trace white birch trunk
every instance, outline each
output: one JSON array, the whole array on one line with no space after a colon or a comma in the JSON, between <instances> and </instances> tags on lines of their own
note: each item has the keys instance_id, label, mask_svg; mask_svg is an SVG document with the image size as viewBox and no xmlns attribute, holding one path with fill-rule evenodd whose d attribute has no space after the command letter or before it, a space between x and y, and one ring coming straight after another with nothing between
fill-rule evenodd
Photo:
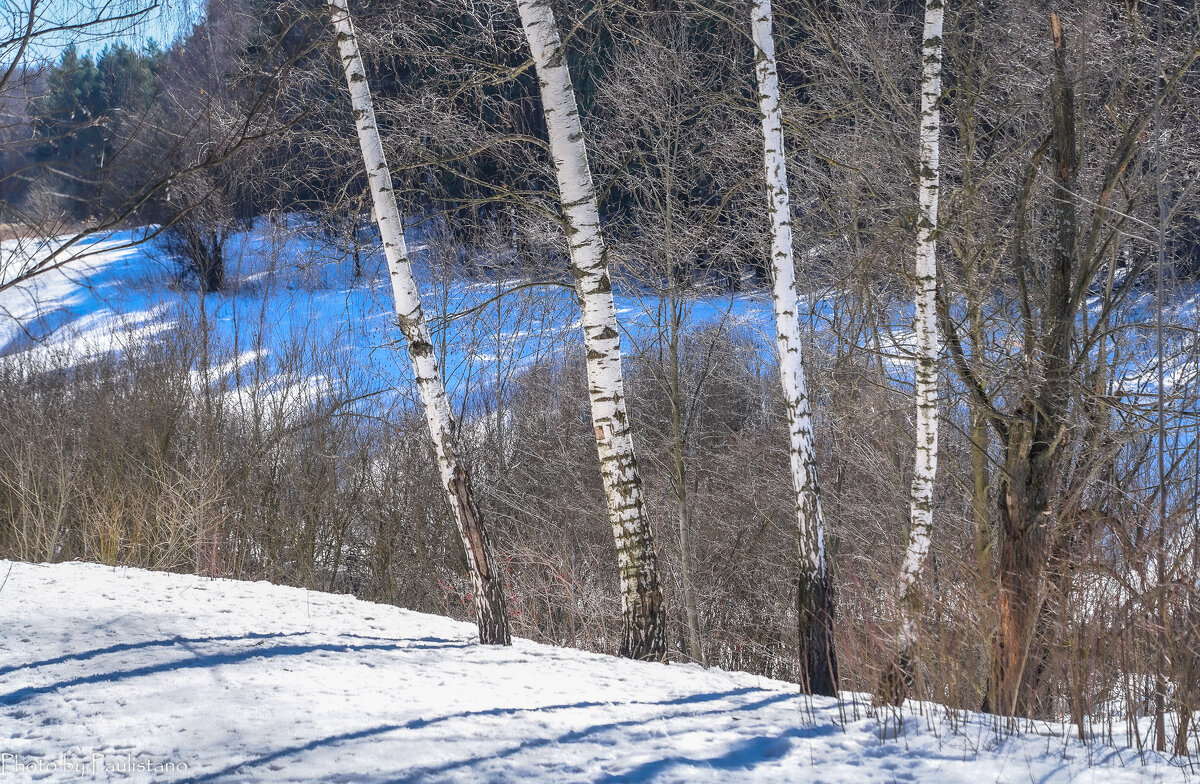
<instances>
[{"instance_id":1,"label":"white birch trunk","mask_svg":"<svg viewBox=\"0 0 1200 784\"><path fill-rule=\"evenodd\" d=\"M773 298L782 387L789 423L791 469L795 494L795 508L799 532L800 572L799 598L801 661L806 670L801 679L811 693L836 695L837 667L832 635L833 605L832 582L826 555L824 527L818 484L813 425L801 356L801 334L793 254L790 209L778 78L774 48L771 0L751 0L752 35L756 51L756 72L764 142L764 158L771 227L771 265L774 281Z\"/></svg>"},{"instance_id":2,"label":"white birch trunk","mask_svg":"<svg viewBox=\"0 0 1200 784\"><path fill-rule=\"evenodd\" d=\"M517 0L517 6L540 83L542 104L556 173L579 304L581 308L592 416L608 509L616 543L621 584L623 624L621 654L635 659L662 659L666 652L666 627L652 531L645 508L624 395L620 344L604 242L601 232L598 206L572 82L555 19L548 0Z\"/></svg>"},{"instance_id":3,"label":"white birch trunk","mask_svg":"<svg viewBox=\"0 0 1200 784\"><path fill-rule=\"evenodd\" d=\"M469 476L459 456L454 421L406 248L403 226L376 121L371 96L346 0L328 0L352 105L358 135L387 262L399 326L405 336L428 427L433 440L440 477L464 547L474 591L474 600L481 643L509 645L510 637L502 584L471 488Z\"/></svg>"},{"instance_id":4,"label":"white birch trunk","mask_svg":"<svg viewBox=\"0 0 1200 784\"><path fill-rule=\"evenodd\" d=\"M915 384L916 424L915 463L910 495L910 533L900 577L900 629L898 637L899 664L905 684L911 681L911 661L917 637L917 622L920 610L919 578L930 546L934 487L937 464L938 413L938 378L937 365L940 347L936 316L936 249L938 218L940 109L944 0L927 0L923 32L919 164L919 209L915 272L916 285L914 327L916 346Z\"/></svg>"}]
</instances>

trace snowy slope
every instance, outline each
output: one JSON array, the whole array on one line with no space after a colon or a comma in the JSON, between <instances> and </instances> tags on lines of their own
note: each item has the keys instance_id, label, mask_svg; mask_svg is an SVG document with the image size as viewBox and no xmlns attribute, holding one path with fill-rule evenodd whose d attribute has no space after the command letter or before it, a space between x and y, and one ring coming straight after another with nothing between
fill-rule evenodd
<instances>
[{"instance_id":1,"label":"snowy slope","mask_svg":"<svg viewBox=\"0 0 1200 784\"><path fill-rule=\"evenodd\" d=\"M257 218L253 229L233 235L227 247L229 290L203 297L193 284L181 284L174 264L155 240L138 244L142 229L90 238L67 255L73 260L23 285L0 292L0 358L30 352L73 364L86 358L124 350L182 325L190 334L206 333L210 350L236 386L267 377L278 387L322 385L328 364L353 371L363 391L411 387L409 361L391 346L402 337L393 324L393 306L383 258L376 239L362 246L363 275L355 276L352 259L338 241L325 238L307 217L291 214L281 225ZM529 280L466 279L426 244L430 228L424 222L405 229L427 313L432 321L435 343L446 348L440 357L450 390L462 395L495 375L497 366L527 365L561 350L564 344L578 339L578 313L571 292L557 285L523 287ZM751 327L766 351L772 344L769 300L763 295L715 295L695 300L687 316L692 325L719 322ZM616 299L628 349L648 338L660 298L631 292ZM22 266L8 257L38 254L12 241L0 244L0 278L7 266ZM283 367L300 347L307 356L299 369ZM518 289L494 305L495 295L511 287Z\"/></svg>"},{"instance_id":2,"label":"snowy slope","mask_svg":"<svg viewBox=\"0 0 1200 784\"><path fill-rule=\"evenodd\" d=\"M355 275L349 253L339 240L325 237L312 217L293 213L279 223L257 218L252 229L235 234L227 245L230 290L203 298L192 284L181 285L172 262L156 241L138 243L145 230L124 231L88 238L72 251L76 259L25 284L0 293L0 358L28 353L71 364L86 358L121 351L181 327L191 334L205 333L214 364L226 372L211 380L270 394L297 388L323 389L339 368L355 375L355 394L409 389L412 375L406 358L392 346L402 338L393 325L391 297L377 240L365 240L361 250L363 276ZM478 390L506 368L525 366L560 352L564 345L578 340L577 310L570 292L558 286L525 287L527 279L466 278L446 265L446 251L431 220L405 229L417 274L450 391L459 397ZM719 323L741 329L765 354L773 352L774 336L770 302L765 290L731 294L714 291L690 300L685 317L690 327ZM1119 390L1131 402L1147 402L1157 389L1153 329L1153 296L1139 290L1123 320L1143 326L1124 330L1126 346L1115 374ZM1200 285L1186 281L1175 288L1167 315L1166 380L1171 390L1196 385L1195 327ZM653 292L624 286L615 293L624 349L632 353L652 347L663 301ZM895 307L880 341L859 348L882 351L896 384L905 389L912 382L908 356L912 349L911 307L906 299ZM845 340L831 329L834 315L829 299L805 300L804 320L809 330L829 340ZM37 256L56 241L34 243L0 242L0 279L17 257ZM1089 318L1099 314L1100 299L1089 299ZM495 305L497 293L515 288ZM301 367L287 366L298 355Z\"/></svg>"},{"instance_id":3,"label":"snowy slope","mask_svg":"<svg viewBox=\"0 0 1200 784\"><path fill-rule=\"evenodd\" d=\"M897 782L1141 782L1186 780L1184 772L1151 755L1143 761L1127 750L1080 746L1043 725L1039 734L999 739L987 719L969 719L953 734L935 706L925 706L926 716L909 716L899 739L864 714L864 705L801 697L793 684L697 667L640 663L517 640L513 648L485 648L472 643L473 627L446 619L300 589L75 563L48 566L0 561L0 781L355 782L519 781L524 782Z\"/></svg>"}]
</instances>

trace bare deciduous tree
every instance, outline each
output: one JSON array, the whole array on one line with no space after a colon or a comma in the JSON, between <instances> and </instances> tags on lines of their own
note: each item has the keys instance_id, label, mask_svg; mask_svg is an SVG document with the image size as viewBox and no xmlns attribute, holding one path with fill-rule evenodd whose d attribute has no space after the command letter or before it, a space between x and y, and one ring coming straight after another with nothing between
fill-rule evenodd
<instances>
[{"instance_id":1,"label":"bare deciduous tree","mask_svg":"<svg viewBox=\"0 0 1200 784\"><path fill-rule=\"evenodd\" d=\"M826 548L826 538L818 480L812 414L801 356L801 334L792 240L790 203L770 0L756 0L751 6L752 33L756 52L756 72L764 141L764 155L771 234L771 267L774 279L773 296L780 373L790 432L790 459L800 546L798 594L798 610L802 683L811 693L836 696L838 688L838 666L834 640L834 583Z\"/></svg>"},{"instance_id":2,"label":"bare deciduous tree","mask_svg":"<svg viewBox=\"0 0 1200 784\"><path fill-rule=\"evenodd\" d=\"M918 619L920 608L920 578L930 546L933 520L934 486L937 467L938 413L938 357L940 349L936 318L938 194L940 175L939 163L942 39L945 10L945 0L927 0L923 31L921 97L918 167L919 206L915 277L917 291L914 310L915 360L916 448L910 499L910 532L900 577L900 630L897 637L897 660L894 668L886 672L878 697L889 704L900 705L912 682Z\"/></svg>"},{"instance_id":3,"label":"bare deciduous tree","mask_svg":"<svg viewBox=\"0 0 1200 784\"><path fill-rule=\"evenodd\" d=\"M502 581L472 488L470 477L458 443L457 430L407 252L403 223L397 206L369 90L346 0L330 0L338 47L354 109L354 117L389 270L398 323L404 334L434 447L441 481L459 532L474 588L474 602L480 638L482 644L511 644Z\"/></svg>"},{"instance_id":4,"label":"bare deciduous tree","mask_svg":"<svg viewBox=\"0 0 1200 784\"><path fill-rule=\"evenodd\" d=\"M659 580L654 539L644 501L625 398L620 341L597 198L565 51L548 0L518 0L518 8L540 82L542 102L558 184L575 285L581 309L593 424L620 569L623 625L620 653L633 658L659 660L666 655L666 615Z\"/></svg>"}]
</instances>

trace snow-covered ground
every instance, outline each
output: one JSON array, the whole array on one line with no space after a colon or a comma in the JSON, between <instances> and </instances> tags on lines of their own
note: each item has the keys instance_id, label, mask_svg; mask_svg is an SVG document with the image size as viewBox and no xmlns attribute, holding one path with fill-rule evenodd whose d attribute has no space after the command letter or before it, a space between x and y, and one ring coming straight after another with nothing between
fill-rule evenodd
<instances>
[{"instance_id":1,"label":"snow-covered ground","mask_svg":"<svg viewBox=\"0 0 1200 784\"><path fill-rule=\"evenodd\" d=\"M405 355L393 347L402 338L393 325L391 296L377 239L361 238L359 274L344 240L326 235L315 217L292 213L276 223L260 217L251 229L234 234L227 245L229 290L203 297L192 283L181 283L175 265L157 241L137 242L146 230L123 231L84 239L66 255L75 259L23 285L0 292L0 357L25 355L67 365L168 337L177 326L194 340L203 333L211 367L205 378L238 396L302 400L332 392L337 383L353 385L353 396L390 401L398 394L411 398L411 372ZM431 220L411 225L405 230L448 387L457 400L487 391L497 379L556 355L580 337L572 292L559 285L532 285L528 279L493 279L489 273L466 278L454 250ZM714 292L690 299L684 316L689 327L720 324L750 338L764 355L774 351L773 319L766 291ZM1129 342L1114 373L1116 388L1131 404L1152 402L1158 385L1152 329L1154 297L1139 290L1126 317L1143 326L1122 332ZM1200 289L1194 282L1172 290L1164 377L1171 390L1194 388L1198 369L1193 328ZM662 298L650 289L624 286L615 293L625 352L652 351L665 317ZM906 302L888 304L896 309L878 340L859 350L881 351L894 383L902 389L911 384L911 307ZM806 304L803 320L819 341L836 342L849 336L836 334L830 291ZM32 243L0 242L0 275L51 248L55 239ZM476 267L486 270L497 259L475 258ZM1089 299L1089 319L1099 313L1099 299Z\"/></svg>"},{"instance_id":2,"label":"snow-covered ground","mask_svg":"<svg viewBox=\"0 0 1200 784\"><path fill-rule=\"evenodd\" d=\"M176 266L157 241L139 243L142 229L89 238L66 254L72 260L20 286L0 292L0 358L25 353L70 365L85 358L123 351L181 326L192 336L203 332L213 364L224 371L209 381L264 392L324 385L331 365L354 372L361 391L407 390L412 380L407 358L391 345L402 338L394 323L391 295L378 240L363 240L359 275L344 242L326 237L312 218L292 214L279 224L257 218L253 229L234 234L227 247L228 290L202 297L194 284L180 281ZM488 386L489 379L556 354L567 343L578 339L578 314L571 291L559 285L532 286L528 279L497 280L486 274L469 279L446 261L447 249L427 222L406 228L415 268L449 388L460 395ZM688 308L689 325L720 322L749 328L765 351L773 344L769 299L762 293L751 295L716 294L696 299ZM635 291L616 297L627 350L652 337L661 298ZM23 266L22 258L47 251L53 240L35 247L11 241L0 244L0 280L6 268Z\"/></svg>"},{"instance_id":3,"label":"snow-covered ground","mask_svg":"<svg viewBox=\"0 0 1200 784\"><path fill-rule=\"evenodd\" d=\"M922 716L906 711L902 733L887 729L859 701L803 698L793 684L689 665L647 664L517 640L512 648L480 647L470 625L341 596L276 586L77 563L42 565L0 562L0 781L349 782L783 782L1105 782L1187 781L1188 773L1156 756L1074 742L1060 725L1038 725L1037 732L1000 738L988 717L964 717L953 732L939 707L924 704Z\"/></svg>"}]
</instances>

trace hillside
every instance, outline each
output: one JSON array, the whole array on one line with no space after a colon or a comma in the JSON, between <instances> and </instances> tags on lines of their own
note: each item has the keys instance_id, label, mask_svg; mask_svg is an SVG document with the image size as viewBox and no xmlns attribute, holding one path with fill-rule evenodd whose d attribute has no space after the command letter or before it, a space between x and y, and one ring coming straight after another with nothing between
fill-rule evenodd
<instances>
[{"instance_id":1,"label":"hillside","mask_svg":"<svg viewBox=\"0 0 1200 784\"><path fill-rule=\"evenodd\" d=\"M512 648L479 648L470 625L341 596L276 586L76 563L49 565L1 562L0 725L5 782L86 780L202 782L675 781L969 782L1186 781L1186 773L1154 756L1071 741L1058 726L1040 725L1019 736L998 738L988 717L964 717L953 732L938 706L921 706L922 716L907 710L899 738L870 715L861 697L807 700L793 684L694 666L646 664L518 640Z\"/></svg>"},{"instance_id":2,"label":"hillside","mask_svg":"<svg viewBox=\"0 0 1200 784\"><path fill-rule=\"evenodd\" d=\"M191 343L204 339L210 384L280 394L300 388L328 393L336 378L353 375L356 393L407 390L412 377L406 356L395 350L394 307L377 236L362 240L357 266L351 250L338 238L327 238L314 218L294 213L274 222L259 217L250 229L233 234L227 249L229 288L204 297L157 240L141 242L142 229L98 236L71 249L61 267L0 293L0 357L19 356L66 365L170 340L175 330ZM406 234L449 388L460 396L485 386L498 374L507 374L561 351L564 345L578 340L577 310L569 290L555 284L537 285L525 277L496 276L497 258L448 259L457 252L428 220L407 227ZM688 302L684 316L691 327L714 323L744 327L768 351L772 336L766 292L734 295L717 291ZM617 297L618 312L628 349L637 351L662 322L661 298L649 291L632 290ZM54 240L0 243L0 272L45 255Z\"/></svg>"}]
</instances>

